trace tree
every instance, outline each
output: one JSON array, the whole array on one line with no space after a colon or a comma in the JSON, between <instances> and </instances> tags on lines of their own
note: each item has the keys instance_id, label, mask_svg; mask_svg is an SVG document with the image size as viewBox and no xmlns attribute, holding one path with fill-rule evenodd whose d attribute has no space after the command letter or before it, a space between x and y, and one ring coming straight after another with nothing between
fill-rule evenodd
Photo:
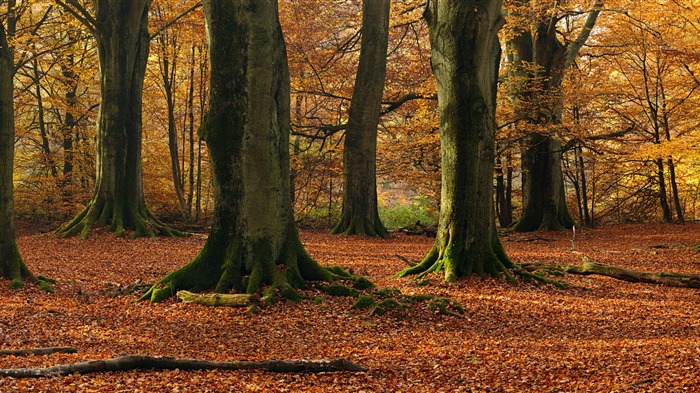
<instances>
[{"instance_id":1,"label":"tree","mask_svg":"<svg viewBox=\"0 0 700 393\"><path fill-rule=\"evenodd\" d=\"M14 55L13 50L8 41L8 37L14 34L16 25L15 0L8 0L7 27L0 23L0 268L2 276L11 280L13 286L21 286L22 279L34 279L32 274L22 260L16 243L14 221L13 176L14 146L14 137L13 80L15 72ZM0 0L1 7L5 0Z\"/></svg>"},{"instance_id":2,"label":"tree","mask_svg":"<svg viewBox=\"0 0 700 393\"><path fill-rule=\"evenodd\" d=\"M332 233L351 235L365 235L383 237L388 237L389 233L380 220L377 203L376 174L377 129L379 122L386 72L386 62L390 8L390 0L364 0L360 59L350 109L344 146L343 163L344 182L343 195L343 204L341 218Z\"/></svg>"},{"instance_id":3,"label":"tree","mask_svg":"<svg viewBox=\"0 0 700 393\"><path fill-rule=\"evenodd\" d=\"M110 230L115 231L118 236L125 236L127 230L134 230L134 236L154 236L156 232L166 235L173 235L177 233L157 220L147 208L144 197L142 181L142 100L143 84L148 57L150 41L148 30L148 10L151 0L94 0L94 16L76 0L56 1L84 24L93 34L97 42L100 67L101 98L97 129L97 177L93 197L81 213L58 229L57 233L64 236L79 235L87 238L95 225L102 226L110 225Z\"/></svg>"},{"instance_id":4,"label":"tree","mask_svg":"<svg viewBox=\"0 0 700 393\"><path fill-rule=\"evenodd\" d=\"M492 184L495 154L495 115L497 80L500 58L498 32L503 24L502 1L470 0L429 0L424 15L429 27L432 47L432 65L437 82L442 154L442 184L439 226L434 246L420 264L402 271L399 276L445 271L445 281L453 281L462 276L490 274L497 277L503 273L510 278L507 268L513 266L502 246L496 230L494 214L493 188Z\"/></svg>"},{"instance_id":5,"label":"tree","mask_svg":"<svg viewBox=\"0 0 700 393\"><path fill-rule=\"evenodd\" d=\"M523 190L523 213L514 228L518 231L555 230L572 227L574 222L567 208L561 161L562 143L552 135L542 131L542 127L562 124L562 109L561 88L564 74L576 58L580 49L588 39L603 6L603 1L594 0L591 9L575 40L562 43L558 37L560 33L556 25L569 14L560 15L557 8L561 5L559 1L554 2L554 6L533 4L528 0L518 0L513 2L516 7L513 13L524 13L528 10L535 10L531 17L532 29L526 29L519 26L515 32L515 36L509 43L518 54L517 59L513 65L526 79L522 92L525 103L523 116L535 130L530 132L524 142L522 154Z\"/></svg>"},{"instance_id":6,"label":"tree","mask_svg":"<svg viewBox=\"0 0 700 393\"><path fill-rule=\"evenodd\" d=\"M153 286L142 298L156 302L174 295L178 289L213 290L221 293L233 290L249 293L259 292L264 284L271 284L264 292L264 300L273 299L277 290L286 298L299 298L295 288L303 288L307 280L333 281L338 276L311 259L304 249L298 236L291 206L289 180L290 84L285 45L278 17L277 1L204 0L210 50L210 106L202 131L210 151L213 169L215 193L215 210L209 237L202 250L190 263L166 276Z\"/></svg>"}]
</instances>

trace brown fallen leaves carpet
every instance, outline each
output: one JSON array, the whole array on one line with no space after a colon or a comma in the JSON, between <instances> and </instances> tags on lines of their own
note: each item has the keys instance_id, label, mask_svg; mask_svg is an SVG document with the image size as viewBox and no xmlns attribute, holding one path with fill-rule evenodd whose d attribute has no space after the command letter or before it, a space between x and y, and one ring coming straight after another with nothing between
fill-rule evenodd
<instances>
[{"instance_id":1,"label":"brown fallen leaves carpet","mask_svg":"<svg viewBox=\"0 0 700 393\"><path fill-rule=\"evenodd\" d=\"M568 290L471 278L454 285L443 285L439 276L422 288L410 280L391 277L406 265L393 255L398 254L418 260L428 251L433 239L400 235L387 240L359 239L333 236L321 231L302 231L302 237L310 253L323 264L338 264L370 278L379 285L398 288L407 293L431 293L460 300L466 312L463 318L436 315L424 309L367 318L365 311L351 311L352 299L326 296L321 306L308 302L279 304L254 316L242 309L212 308L169 301L159 304L135 303L138 294L121 294L116 286L133 284L138 278L151 283L190 260L204 243L201 235L184 239L119 239L100 231L87 241L23 233L18 244L32 271L59 279L54 294L40 292L34 284L17 291L9 290L7 281L0 282L0 349L74 345L79 353L0 358L1 368L47 366L132 354L163 355L211 360L249 360L283 358L346 358L370 367L367 373L286 374L240 371L135 371L34 379L0 378L0 392L546 392L700 392L700 291L623 282L603 277L567 276L568 281L582 287ZM584 255L595 261L641 270L667 270L700 273L700 255L691 247L700 242L700 224L676 225L633 225L602 228L577 233L575 252L571 250L570 233L507 234L502 238L513 260L578 264Z\"/></svg>"}]
</instances>

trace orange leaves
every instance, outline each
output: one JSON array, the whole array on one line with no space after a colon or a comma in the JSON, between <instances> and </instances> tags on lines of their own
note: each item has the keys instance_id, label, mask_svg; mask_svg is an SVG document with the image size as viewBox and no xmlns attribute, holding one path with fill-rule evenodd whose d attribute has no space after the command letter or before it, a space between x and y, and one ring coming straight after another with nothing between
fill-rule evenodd
<instances>
[{"instance_id":1,"label":"orange leaves","mask_svg":"<svg viewBox=\"0 0 700 393\"><path fill-rule=\"evenodd\" d=\"M121 239L98 231L89 242L23 234L18 243L31 269L60 279L55 295L44 294L31 285L18 292L8 290L5 282L0 287L0 327L5 348L70 345L78 347L79 354L0 358L0 367L44 366L137 353L218 360L247 360L281 358L329 358L343 356L371 367L365 374L271 374L259 372L228 372L140 371L30 380L0 379L0 391L189 392L253 391L268 392L462 392L637 391L692 391L700 382L698 346L700 303L693 291L618 281L600 277L567 276L567 280L586 289L561 290L471 277L452 285L442 284L439 276L423 288L411 280L392 277L404 265L393 254L420 260L434 239L401 235L386 240L332 236L320 231L301 232L308 251L324 265L338 264L366 276L381 286L399 288L405 293L430 293L460 300L467 310L464 318L447 317L420 310L405 316L395 314L367 319L363 312L351 311L352 299L324 296L324 302L279 303L255 316L236 309L193 306L171 301L156 306L133 302L137 295L122 294L115 297L104 291L107 280L128 285L140 276L149 283L195 256L203 239ZM676 225L636 225L589 230L577 235L577 250L592 259L639 270L675 270L700 273L698 254L690 248L700 237L699 224ZM582 255L570 252L569 233L542 233L536 236L512 233L504 238L505 247L514 260L578 264Z\"/></svg>"}]
</instances>

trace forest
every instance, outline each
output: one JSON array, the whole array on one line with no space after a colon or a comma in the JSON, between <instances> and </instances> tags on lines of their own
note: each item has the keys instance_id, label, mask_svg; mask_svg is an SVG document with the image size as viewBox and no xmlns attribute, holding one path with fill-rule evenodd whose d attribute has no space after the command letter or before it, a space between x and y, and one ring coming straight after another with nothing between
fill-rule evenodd
<instances>
[{"instance_id":1,"label":"forest","mask_svg":"<svg viewBox=\"0 0 700 393\"><path fill-rule=\"evenodd\" d=\"M347 392L682 392L700 387L700 200L700 2L696 0L342 0L0 0L0 391L143 392L178 391Z\"/></svg>"}]
</instances>

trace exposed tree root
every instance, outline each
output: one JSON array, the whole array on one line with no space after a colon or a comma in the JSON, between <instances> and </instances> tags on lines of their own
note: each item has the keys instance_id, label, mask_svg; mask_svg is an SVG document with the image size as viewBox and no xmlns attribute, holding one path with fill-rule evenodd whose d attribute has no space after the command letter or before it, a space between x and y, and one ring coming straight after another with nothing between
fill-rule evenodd
<instances>
[{"instance_id":1,"label":"exposed tree root","mask_svg":"<svg viewBox=\"0 0 700 393\"><path fill-rule=\"evenodd\" d=\"M77 349L73 347L45 347L41 348L34 348L11 350L0 350L0 356L19 356L42 355L47 355L55 353L76 353Z\"/></svg>"},{"instance_id":2,"label":"exposed tree root","mask_svg":"<svg viewBox=\"0 0 700 393\"><path fill-rule=\"evenodd\" d=\"M67 237L78 236L83 239L87 238L94 228L105 227L109 225L109 230L116 233L120 237L126 237L131 230L131 237L154 237L158 235L169 237L187 236L184 232L178 231L161 222L144 206L137 209L128 209L119 204L115 204L111 202L105 202L100 198L95 198L72 220L64 224L55 231L58 236Z\"/></svg>"},{"instance_id":3,"label":"exposed tree root","mask_svg":"<svg viewBox=\"0 0 700 393\"><path fill-rule=\"evenodd\" d=\"M525 280L537 283L550 284L562 288L567 288L571 285L562 281L549 279L544 277L540 275L534 274L518 265L512 264L511 269L513 271L512 275L515 276L521 277ZM411 260L399 254L394 255L401 260L409 266L409 269L416 266L421 263L418 261ZM422 281L418 281L418 285L424 285Z\"/></svg>"},{"instance_id":4,"label":"exposed tree root","mask_svg":"<svg viewBox=\"0 0 700 393\"><path fill-rule=\"evenodd\" d=\"M253 247L252 255L243 255L247 252L239 240L221 241L211 237L200 252L190 263L167 275L147 291L139 300L149 300L154 303L162 301L173 296L180 290L199 292L212 290L216 293L226 293L230 291L249 294L261 293L261 304L272 305L280 298L295 301L304 299L296 290L305 288L308 281L333 282L339 280L356 280L360 277L351 274L338 267L322 267L307 254L297 236L291 236L281 255L275 260L271 251L264 243ZM249 271L245 264L246 259L254 261Z\"/></svg>"},{"instance_id":5,"label":"exposed tree root","mask_svg":"<svg viewBox=\"0 0 700 393\"><path fill-rule=\"evenodd\" d=\"M343 217L332 231L332 234L342 234L348 236L356 235L359 236L364 236L384 238L388 238L390 235L388 231L378 217L372 221L356 217L355 218Z\"/></svg>"},{"instance_id":6,"label":"exposed tree root","mask_svg":"<svg viewBox=\"0 0 700 393\"><path fill-rule=\"evenodd\" d=\"M499 242L484 249L465 251L462 242L447 242L443 244L436 242L430 252L422 261L399 272L395 277L404 277L415 274L417 280L431 273L438 273L444 270L446 282L456 282L459 277L465 277L476 274L483 278L489 275L499 279L504 277L510 281L515 281L509 269L515 267L506 254Z\"/></svg>"},{"instance_id":7,"label":"exposed tree root","mask_svg":"<svg viewBox=\"0 0 700 393\"><path fill-rule=\"evenodd\" d=\"M549 273L558 274L566 273L584 275L591 275L596 274L611 277L620 280L631 282L639 282L657 284L675 287L692 288L700 288L700 274L692 274L672 272L646 272L627 269L591 261L585 257L581 266L577 266L561 264L541 264L531 263L522 265L523 269L530 271L542 270Z\"/></svg>"},{"instance_id":8,"label":"exposed tree root","mask_svg":"<svg viewBox=\"0 0 700 393\"><path fill-rule=\"evenodd\" d=\"M183 370L263 370L273 372L334 372L339 371L362 372L368 371L367 367L342 358L330 360L310 360L306 359L247 361L238 361L228 362L191 359L182 359L170 357L162 357L139 355L133 355L108 359L61 365L44 368L32 368L0 369L0 376L7 376L15 378L29 378L59 376L64 376L76 373L82 374L113 371L125 371L141 369L172 370L176 369Z\"/></svg>"}]
</instances>

